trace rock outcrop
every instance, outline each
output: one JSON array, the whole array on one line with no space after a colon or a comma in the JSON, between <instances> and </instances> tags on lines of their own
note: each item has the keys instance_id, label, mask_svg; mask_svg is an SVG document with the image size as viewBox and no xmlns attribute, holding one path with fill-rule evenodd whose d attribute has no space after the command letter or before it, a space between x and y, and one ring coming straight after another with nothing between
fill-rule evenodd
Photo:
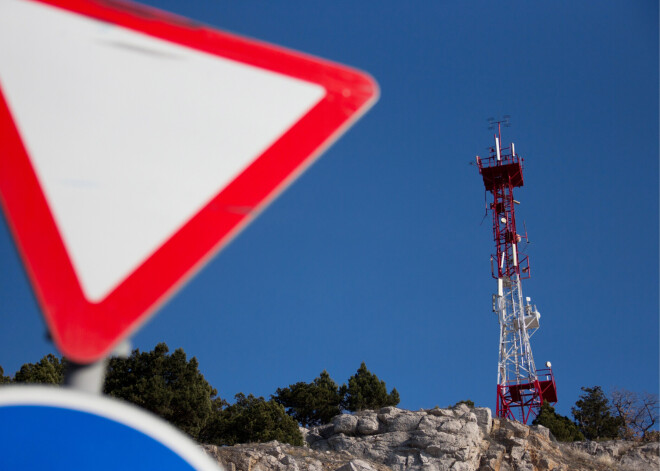
<instances>
[{"instance_id":1,"label":"rock outcrop","mask_svg":"<svg viewBox=\"0 0 660 471\"><path fill-rule=\"evenodd\" d=\"M606 442L578 442L564 445L555 441L543 426L527 426L506 419L492 418L490 408L470 408L463 404L453 408L410 411L389 407L380 410L338 415L330 424L304 431L307 447L295 447L275 442L227 447L204 446L206 450L222 464L227 471L404 471L508 471L639 470L660 470L660 443L656 442L644 444L620 441Z\"/></svg>"},{"instance_id":2,"label":"rock outcrop","mask_svg":"<svg viewBox=\"0 0 660 471\"><path fill-rule=\"evenodd\" d=\"M478 469L480 461L483 437L489 434L491 426L491 414L489 409L471 409L462 404L454 409L437 409L413 412L390 407L384 408L379 411L367 411L351 415L346 414L335 417L331 424L311 430L305 439L310 447L316 450L342 452L377 463L383 464L394 470L409 470Z\"/></svg>"},{"instance_id":3,"label":"rock outcrop","mask_svg":"<svg viewBox=\"0 0 660 471\"><path fill-rule=\"evenodd\" d=\"M203 445L204 450L219 462L226 471L390 471L389 467L376 463L368 462L346 453L322 452L305 447L297 447L273 441L259 444L246 444L229 447L220 447L213 445Z\"/></svg>"}]
</instances>

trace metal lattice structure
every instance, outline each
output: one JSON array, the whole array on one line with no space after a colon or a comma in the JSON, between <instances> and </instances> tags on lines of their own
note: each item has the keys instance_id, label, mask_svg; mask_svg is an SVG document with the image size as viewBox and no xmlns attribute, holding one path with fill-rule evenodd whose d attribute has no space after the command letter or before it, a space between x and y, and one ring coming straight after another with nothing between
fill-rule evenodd
<instances>
[{"instance_id":1,"label":"metal lattice structure","mask_svg":"<svg viewBox=\"0 0 660 471\"><path fill-rule=\"evenodd\" d=\"M524 239L527 243L527 234L519 234L516 228L515 205L520 203L513 196L514 188L523 186L523 159L517 154L513 143L508 147L501 147L501 122L497 122L497 132L495 136L495 146L490 148L488 158L475 157L486 191L491 193L493 198L487 209L491 212L496 253L491 256L492 275L497 281L497 294L493 295L493 311L497 314L500 328L496 415L526 423L537 415L544 400L552 404L557 403L557 392L553 374L548 362L548 369L536 370L529 338L539 329L540 314L528 297L524 303L521 279L530 278L530 268L528 256L521 253L517 245Z\"/></svg>"}]
</instances>

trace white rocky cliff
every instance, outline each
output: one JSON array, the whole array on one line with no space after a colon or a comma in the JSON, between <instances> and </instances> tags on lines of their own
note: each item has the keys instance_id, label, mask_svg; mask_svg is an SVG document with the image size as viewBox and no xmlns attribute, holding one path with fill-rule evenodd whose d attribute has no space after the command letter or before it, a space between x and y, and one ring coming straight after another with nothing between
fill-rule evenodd
<instances>
[{"instance_id":1,"label":"white rocky cliff","mask_svg":"<svg viewBox=\"0 0 660 471\"><path fill-rule=\"evenodd\" d=\"M213 456L229 471L370 471L403 470L454 471L561 470L660 470L659 442L644 444L620 441L610 442L582 442L571 444L558 443L550 435L549 430L541 426L527 426L503 419L492 418L490 409L460 405L453 408L410 411L389 407L376 411L363 411L353 415L343 414L334 418L331 424L304 431L306 447L295 447L275 442L227 447L205 446L206 451Z\"/></svg>"}]
</instances>

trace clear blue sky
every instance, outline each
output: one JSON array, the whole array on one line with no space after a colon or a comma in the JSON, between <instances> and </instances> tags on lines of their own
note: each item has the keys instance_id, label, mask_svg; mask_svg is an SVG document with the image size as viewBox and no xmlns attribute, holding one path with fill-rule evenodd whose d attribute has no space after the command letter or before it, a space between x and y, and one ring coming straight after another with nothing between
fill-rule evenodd
<instances>
[{"instance_id":1,"label":"clear blue sky","mask_svg":"<svg viewBox=\"0 0 660 471\"><path fill-rule=\"evenodd\" d=\"M454 2L343 1L233 2L154 0L145 3L227 30L354 66L372 74L381 86L381 101L133 337L133 346L148 351L161 341L199 359L201 371L223 397L231 400L238 391L269 397L278 387L312 379L325 369L341 384L365 361L369 369L401 393L401 407L412 409L445 406L470 397L479 406L494 407L499 326L489 304L497 283L491 279L489 257L494 249L489 219L483 222L484 192L478 170L469 164L493 142L486 118L511 115L513 125L503 135L525 159L525 186L517 191L519 221L524 218L532 243L528 250L534 276L522 285L542 313L541 328L531 340L537 364L553 361L559 396L558 412L568 415L583 386L622 387L636 391L658 392L658 5L656 1ZM54 351L4 219L0 229L0 363L7 374Z\"/></svg>"}]
</instances>

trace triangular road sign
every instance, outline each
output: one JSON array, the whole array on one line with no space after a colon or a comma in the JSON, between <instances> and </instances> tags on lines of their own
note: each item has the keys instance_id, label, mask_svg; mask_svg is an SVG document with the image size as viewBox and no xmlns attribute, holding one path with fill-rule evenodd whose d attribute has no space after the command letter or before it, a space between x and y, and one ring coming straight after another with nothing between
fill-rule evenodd
<instances>
[{"instance_id":1,"label":"triangular road sign","mask_svg":"<svg viewBox=\"0 0 660 471\"><path fill-rule=\"evenodd\" d=\"M0 194L7 218L24 260L55 343L65 356L82 364L104 357L118 342L135 330L168 296L236 234L378 98L377 84L366 74L330 62L214 30L168 14L130 4L98 0L4 0L0 6L0 160Z\"/></svg>"}]
</instances>

